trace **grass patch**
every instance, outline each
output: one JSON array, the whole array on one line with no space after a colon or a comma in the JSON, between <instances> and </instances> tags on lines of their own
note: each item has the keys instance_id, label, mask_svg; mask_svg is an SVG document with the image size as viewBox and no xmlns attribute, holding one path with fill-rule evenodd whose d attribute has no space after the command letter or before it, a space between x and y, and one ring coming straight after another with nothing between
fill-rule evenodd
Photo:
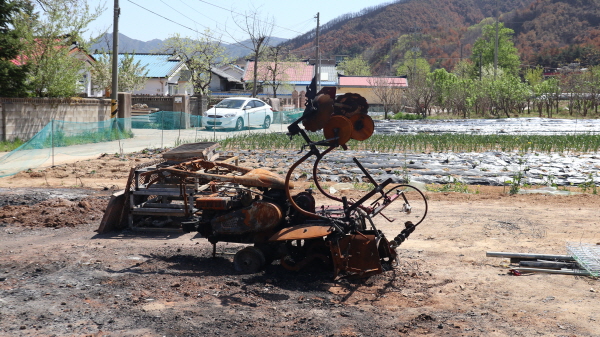
<instances>
[{"instance_id":1,"label":"grass patch","mask_svg":"<svg viewBox=\"0 0 600 337\"><path fill-rule=\"evenodd\" d=\"M401 152L445 152L450 151L457 152L518 151L522 153L533 152L549 153L558 152L598 152L600 148L600 135L589 134L557 135L548 136L540 135L479 135L457 134L423 134L405 135L397 134L391 135L375 134L368 139L362 142L351 140L347 144L351 150L365 150L394 153ZM271 150L276 149L300 149L304 143L302 137L295 137L291 140L285 134L277 133L255 133L251 134L237 135L220 141L222 148L229 149ZM323 139L322 133L309 133L311 139L318 140Z\"/></svg>"},{"instance_id":2,"label":"grass patch","mask_svg":"<svg viewBox=\"0 0 600 337\"><path fill-rule=\"evenodd\" d=\"M4 141L0 142L0 152L9 152L23 145L25 142L17 138L15 140L11 141Z\"/></svg>"},{"instance_id":3,"label":"grass patch","mask_svg":"<svg viewBox=\"0 0 600 337\"><path fill-rule=\"evenodd\" d=\"M467 184L459 180L454 177L448 177L448 182L443 184L430 184L426 185L426 190L433 192L449 192L466 193L470 193L479 194L479 189L471 190Z\"/></svg>"}]
</instances>

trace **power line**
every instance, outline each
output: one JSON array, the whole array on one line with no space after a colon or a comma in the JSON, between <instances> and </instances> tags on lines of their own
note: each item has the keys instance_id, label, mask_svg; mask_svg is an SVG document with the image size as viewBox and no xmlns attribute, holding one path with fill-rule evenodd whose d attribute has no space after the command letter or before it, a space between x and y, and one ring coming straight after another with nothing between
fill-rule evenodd
<instances>
[{"instance_id":1,"label":"power line","mask_svg":"<svg viewBox=\"0 0 600 337\"><path fill-rule=\"evenodd\" d=\"M184 0L179 0L180 2L188 7L197 13L206 18L218 24L218 23L222 23L218 21L209 16L206 15L199 11L183 1ZM222 34L225 33L225 32L220 29L219 27L214 28ZM191 19L189 19L195 22L197 22Z\"/></svg>"},{"instance_id":2,"label":"power line","mask_svg":"<svg viewBox=\"0 0 600 337\"><path fill-rule=\"evenodd\" d=\"M197 24L200 26L207 28L210 30L210 28L199 23L193 19L187 16L171 6L164 1L162 0L160 0L162 3L184 17ZM203 34L207 36L209 35ZM210 37L213 38L214 40L214 37Z\"/></svg>"},{"instance_id":3,"label":"power line","mask_svg":"<svg viewBox=\"0 0 600 337\"><path fill-rule=\"evenodd\" d=\"M217 8L222 9L231 13L249 18L249 16L248 15L233 11L233 10L222 7L208 2L204 0L197 0L199 1L207 4ZM301 35L302 33L289 28L279 26L275 24L272 25L275 27L276 27ZM259 20L257 21L261 21L263 20Z\"/></svg>"},{"instance_id":4,"label":"power line","mask_svg":"<svg viewBox=\"0 0 600 337\"><path fill-rule=\"evenodd\" d=\"M301 26L306 27L309 25L306 23L311 22L311 26L314 19L312 16L311 18L304 21L300 22L296 24L293 25L296 26ZM278 32L282 30L275 30L273 34L274 35L276 35L275 32ZM312 28L307 30L311 31L309 30L314 30L314 28ZM301 35L305 34L306 33L302 33Z\"/></svg>"},{"instance_id":5,"label":"power line","mask_svg":"<svg viewBox=\"0 0 600 337\"><path fill-rule=\"evenodd\" d=\"M126 0L129 2L141 8L158 16L164 19L182 27L190 30L197 33L205 36L211 39L214 39L214 37L209 35L205 33L189 27L170 19L164 16L146 8L130 0Z\"/></svg>"}]
</instances>

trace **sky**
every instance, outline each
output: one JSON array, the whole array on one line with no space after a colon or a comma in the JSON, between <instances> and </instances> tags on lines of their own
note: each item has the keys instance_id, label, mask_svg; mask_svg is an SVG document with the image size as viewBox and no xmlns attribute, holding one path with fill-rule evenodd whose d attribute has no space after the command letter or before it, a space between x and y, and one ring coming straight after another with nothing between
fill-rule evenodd
<instances>
[{"instance_id":1,"label":"sky","mask_svg":"<svg viewBox=\"0 0 600 337\"><path fill-rule=\"evenodd\" d=\"M146 41L157 39L164 40L174 33L178 33L183 36L195 37L207 28L211 29L211 34L220 39L225 43L234 43L248 38L247 34L237 27L234 20L243 20L243 15L256 10L263 19L274 18L274 27L272 36L290 39L316 27L316 15L319 11L321 25L343 14L359 12L364 8L391 2L391 0L345 0L341 1L301 0L290 1L282 0L118 0L121 11L119 22L119 32L131 38ZM112 33L114 0L87 0L91 7L104 4L105 10L101 16L88 27L88 36L96 36L106 31Z\"/></svg>"}]
</instances>

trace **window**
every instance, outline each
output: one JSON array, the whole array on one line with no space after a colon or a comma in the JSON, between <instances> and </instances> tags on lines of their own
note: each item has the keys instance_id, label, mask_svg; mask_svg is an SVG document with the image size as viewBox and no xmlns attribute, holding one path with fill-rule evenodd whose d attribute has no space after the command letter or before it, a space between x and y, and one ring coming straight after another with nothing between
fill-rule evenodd
<instances>
[{"instance_id":1,"label":"window","mask_svg":"<svg viewBox=\"0 0 600 337\"><path fill-rule=\"evenodd\" d=\"M219 103L214 107L218 108L237 109L238 109L242 107L245 101L244 100L234 99L225 99Z\"/></svg>"}]
</instances>

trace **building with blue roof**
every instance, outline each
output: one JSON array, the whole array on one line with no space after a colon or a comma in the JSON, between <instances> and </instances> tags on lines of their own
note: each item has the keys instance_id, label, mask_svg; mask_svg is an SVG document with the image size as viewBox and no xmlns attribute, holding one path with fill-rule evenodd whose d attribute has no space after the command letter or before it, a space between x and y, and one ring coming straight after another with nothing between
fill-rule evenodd
<instances>
[{"instance_id":1,"label":"building with blue roof","mask_svg":"<svg viewBox=\"0 0 600 337\"><path fill-rule=\"evenodd\" d=\"M145 66L148 72L146 76L147 80L146 84L144 88L133 92L133 94L142 95L154 95L163 96L179 94L192 94L191 86L189 83L190 75L184 62L178 58L170 54L132 54L134 63L139 62L141 66ZM125 54L118 54L119 60L125 57ZM101 54L94 54L93 57L96 58Z\"/></svg>"},{"instance_id":2,"label":"building with blue roof","mask_svg":"<svg viewBox=\"0 0 600 337\"><path fill-rule=\"evenodd\" d=\"M138 62L148 70L146 86L142 89L133 92L134 95L154 95L163 96L181 94L193 95L193 89L191 83L191 74L184 62L177 57L170 54L132 54L134 63ZM232 73L226 66L224 69L212 68L212 77L209 89L214 92L221 91L228 91L234 89L243 89L243 83L242 78L243 70L235 70ZM123 59L125 54L119 54L119 59ZM94 58L98 57L102 54L93 54ZM104 92L100 92L98 96L102 96Z\"/></svg>"}]
</instances>

